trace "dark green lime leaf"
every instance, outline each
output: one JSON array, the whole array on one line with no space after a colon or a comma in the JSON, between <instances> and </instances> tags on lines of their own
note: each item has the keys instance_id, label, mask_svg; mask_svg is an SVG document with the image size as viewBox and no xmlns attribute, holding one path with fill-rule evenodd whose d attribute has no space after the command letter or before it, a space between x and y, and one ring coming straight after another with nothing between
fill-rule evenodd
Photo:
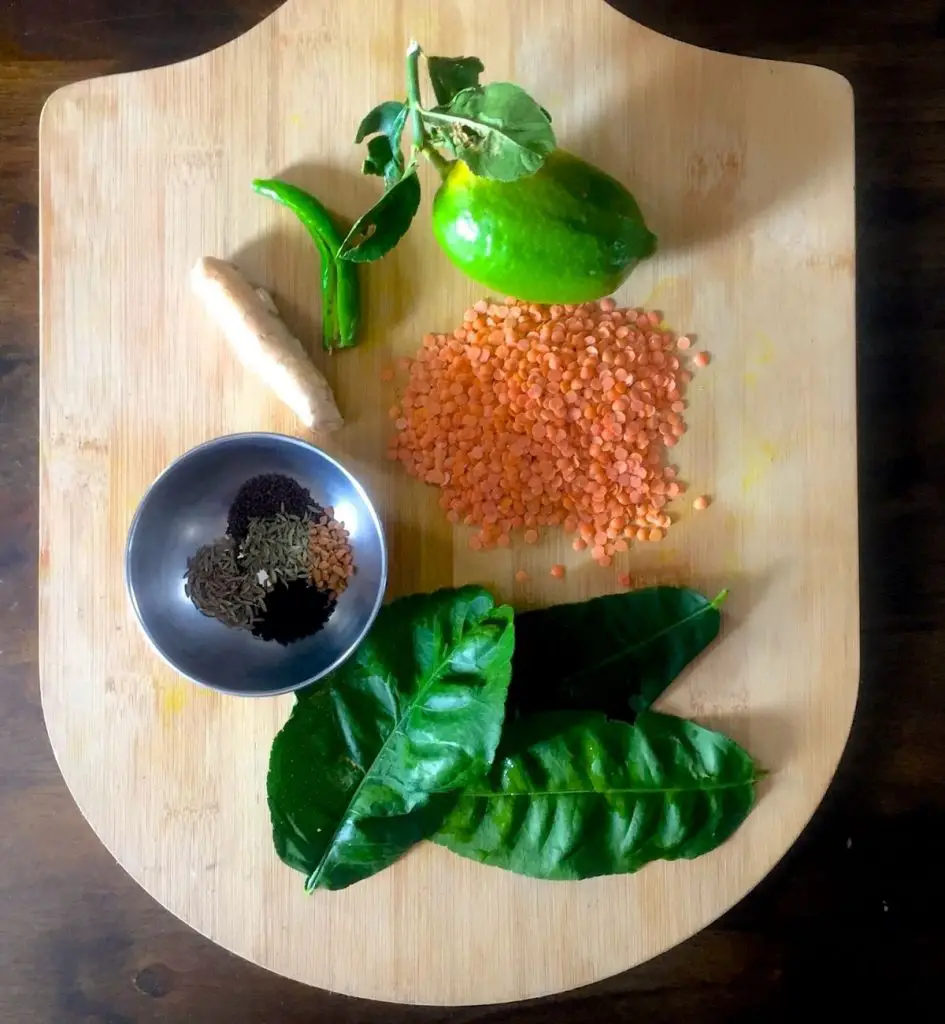
<instances>
[{"instance_id":1,"label":"dark green lime leaf","mask_svg":"<svg viewBox=\"0 0 945 1024\"><path fill-rule=\"evenodd\" d=\"M358 129L355 140L355 144L360 144L366 137L378 133L389 136L393 134L393 130L396 123L401 117L406 117L407 108L404 103L397 101L385 101L374 108L364 117ZM401 120L401 132L403 123Z\"/></svg>"},{"instance_id":2,"label":"dark green lime leaf","mask_svg":"<svg viewBox=\"0 0 945 1024\"><path fill-rule=\"evenodd\" d=\"M760 775L751 757L737 744L723 735L674 716L646 712L632 725L593 715L562 714L542 716L509 727L509 745L519 753L497 760L489 774L460 793L433 840L467 858L536 878L570 880L635 871L651 861L698 857L724 843L744 821L754 802L756 782ZM523 743L513 734L521 727Z\"/></svg>"},{"instance_id":3,"label":"dark green lime leaf","mask_svg":"<svg viewBox=\"0 0 945 1024\"><path fill-rule=\"evenodd\" d=\"M376 133L368 142L368 155L362 165L362 174L375 175L382 177L388 187L400 179L404 172L404 160L401 148L401 141L409 111L404 103L389 101L373 109L363 120L358 132L357 142L361 142L368 135Z\"/></svg>"},{"instance_id":4,"label":"dark green lime leaf","mask_svg":"<svg viewBox=\"0 0 945 1024\"><path fill-rule=\"evenodd\" d=\"M403 170L403 160L401 152L392 150L390 139L383 135L376 135L368 141L368 155L362 165L362 173L366 175L376 175L384 178L385 184L389 187L396 183L401 177Z\"/></svg>"},{"instance_id":5,"label":"dark green lime leaf","mask_svg":"<svg viewBox=\"0 0 945 1024\"><path fill-rule=\"evenodd\" d=\"M514 639L511 607L498 607L483 588L467 587L396 600L382 610L369 636L353 657L320 685L300 694L291 716L272 744L267 785L274 843L280 859L307 875L306 888L343 888L385 868L436 827L445 809L440 796L483 774L492 762L502 728Z\"/></svg>"},{"instance_id":6,"label":"dark green lime leaf","mask_svg":"<svg viewBox=\"0 0 945 1024\"><path fill-rule=\"evenodd\" d=\"M390 127L388 135L390 139L392 148L399 163L402 174L404 165L401 150L402 137L409 113L408 107L404 105Z\"/></svg>"},{"instance_id":7,"label":"dark green lime leaf","mask_svg":"<svg viewBox=\"0 0 945 1024\"><path fill-rule=\"evenodd\" d=\"M415 167L410 167L404 175L389 188L373 207L357 221L343 242L338 254L338 258L354 262L369 262L382 258L395 246L407 231L419 207L421 190Z\"/></svg>"},{"instance_id":8,"label":"dark green lime leaf","mask_svg":"<svg viewBox=\"0 0 945 1024\"><path fill-rule=\"evenodd\" d=\"M689 588L655 587L623 594L604 596L580 603L559 605L521 614L516 617L516 648L513 661L513 680L509 696L510 709L522 713L567 709L602 712L614 718L631 722L636 714L649 708L686 666L718 636L721 623L720 610L726 591L711 601Z\"/></svg>"},{"instance_id":9,"label":"dark green lime leaf","mask_svg":"<svg viewBox=\"0 0 945 1024\"><path fill-rule=\"evenodd\" d=\"M432 56L427 58L429 74L438 104L448 105L455 95L462 90L479 84L479 76L484 70L484 64L476 57L466 57L448 58Z\"/></svg>"},{"instance_id":10,"label":"dark green lime leaf","mask_svg":"<svg viewBox=\"0 0 945 1024\"><path fill-rule=\"evenodd\" d=\"M366 175L376 175L382 177L386 176L388 166L393 162L394 156L389 138L385 135L376 135L367 142L368 154L362 165L362 173Z\"/></svg>"},{"instance_id":11,"label":"dark green lime leaf","mask_svg":"<svg viewBox=\"0 0 945 1024\"><path fill-rule=\"evenodd\" d=\"M535 173L556 145L554 130L542 109L522 88L510 83L492 83L465 89L455 95L446 109L423 111L423 122L442 136L453 155L465 161L473 172L482 177L505 181L511 181Z\"/></svg>"}]
</instances>

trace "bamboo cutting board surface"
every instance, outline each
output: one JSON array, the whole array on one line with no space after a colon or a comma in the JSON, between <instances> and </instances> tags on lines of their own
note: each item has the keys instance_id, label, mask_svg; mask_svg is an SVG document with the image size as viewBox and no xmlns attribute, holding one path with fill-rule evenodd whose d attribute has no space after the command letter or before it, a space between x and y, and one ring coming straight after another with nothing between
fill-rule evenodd
<instances>
[{"instance_id":1,"label":"bamboo cutting board surface","mask_svg":"<svg viewBox=\"0 0 945 1024\"><path fill-rule=\"evenodd\" d=\"M292 0L268 20L232 45L178 66L70 86L50 99L41 126L42 343L40 621L43 708L60 767L83 813L115 857L161 904L216 942L276 972L322 987L376 999L451 1004L517 1000L582 985L631 967L695 933L749 891L788 849L822 798L848 735L858 684L857 508L855 471L853 109L849 85L828 71L709 53L660 37L594 0ZM431 53L479 54L489 79L518 81L553 113L560 142L631 185L661 241L661 253L634 274L617 298L661 309L673 327L694 333L714 359L690 387L689 434L674 452L684 480L716 497L710 511L694 516L685 502L665 542L637 547L610 571L574 554L564 537L545 536L540 546L474 554L437 506L437 495L384 459L394 387L379 380L381 368L416 350L425 331L452 329L481 291L452 269L433 243L427 210L434 183L427 172L424 210L402 246L367 272L366 336L360 348L323 362L349 423L324 443L363 480L387 523L392 569L389 596L476 580L520 607L579 599L616 589L616 572L630 570L639 583L689 583L708 592L731 587L723 639L674 686L662 706L733 734L771 772L749 821L726 846L699 861L652 865L635 876L570 883L542 883L487 869L425 844L388 871L342 892L304 896L302 877L280 864L271 848L265 796L268 749L291 701L230 699L189 685L158 661L137 629L123 589L122 548L133 511L152 478L183 450L222 433L262 429L298 432L294 418L238 366L188 290L187 271L200 255L230 256L255 281L272 289L289 322L315 351L318 316L317 259L305 234L288 214L249 191L254 176L285 175L352 219L369 205L377 185L360 177L353 130L373 103L403 94L403 53L413 36ZM566 582L547 576L556 560L569 565ZM517 568L530 570L532 583L512 583Z\"/></svg>"}]
</instances>

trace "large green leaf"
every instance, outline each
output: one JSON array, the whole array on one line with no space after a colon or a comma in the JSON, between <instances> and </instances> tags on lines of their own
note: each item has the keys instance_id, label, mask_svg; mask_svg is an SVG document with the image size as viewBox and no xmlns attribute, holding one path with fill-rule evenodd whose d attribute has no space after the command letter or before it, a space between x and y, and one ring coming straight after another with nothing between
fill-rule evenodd
<instances>
[{"instance_id":1,"label":"large green leaf","mask_svg":"<svg viewBox=\"0 0 945 1024\"><path fill-rule=\"evenodd\" d=\"M513 660L513 681L509 696L510 707L521 713L566 709L604 712L610 717L628 721L651 706L689 662L718 636L724 592L711 601L689 588L656 587L618 595L603 596L581 603L560 605L516 616L516 648Z\"/></svg>"},{"instance_id":2,"label":"large green leaf","mask_svg":"<svg viewBox=\"0 0 945 1024\"><path fill-rule=\"evenodd\" d=\"M593 715L556 714L537 716L509 728L508 747L516 752L497 761L487 776L461 793L434 838L437 843L476 861L543 879L570 880L635 871L655 859L695 858L719 846L738 828L752 807L758 771L750 756L730 738L679 718L647 711L632 725Z\"/></svg>"},{"instance_id":3,"label":"large green leaf","mask_svg":"<svg viewBox=\"0 0 945 1024\"><path fill-rule=\"evenodd\" d=\"M383 608L371 632L356 654L323 684L301 695L288 722L273 742L267 783L274 842L280 858L307 876L306 888L343 888L386 867L436 827L437 802L432 796L458 788L485 772L493 760L502 728L514 640L511 608L496 606L490 594L477 586L400 599Z\"/></svg>"}]
</instances>

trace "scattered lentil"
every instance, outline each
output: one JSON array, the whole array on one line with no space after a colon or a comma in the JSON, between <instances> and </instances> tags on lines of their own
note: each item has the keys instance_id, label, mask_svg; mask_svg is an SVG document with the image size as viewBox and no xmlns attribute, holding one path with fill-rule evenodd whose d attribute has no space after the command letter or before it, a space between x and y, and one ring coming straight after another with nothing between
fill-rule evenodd
<instances>
[{"instance_id":1,"label":"scattered lentil","mask_svg":"<svg viewBox=\"0 0 945 1024\"><path fill-rule=\"evenodd\" d=\"M562 579L565 575L565 566L561 564L554 564L550 570L550 575L555 578Z\"/></svg>"},{"instance_id":2,"label":"scattered lentil","mask_svg":"<svg viewBox=\"0 0 945 1024\"><path fill-rule=\"evenodd\" d=\"M701 495L694 499L692 504L694 509L698 511L704 510L708 508L711 502L711 498L707 495Z\"/></svg>"},{"instance_id":3,"label":"scattered lentil","mask_svg":"<svg viewBox=\"0 0 945 1024\"><path fill-rule=\"evenodd\" d=\"M702 351L704 352L699 352L694 355L692 360L694 365L700 368L706 367L710 361L710 357L709 353Z\"/></svg>"}]
</instances>

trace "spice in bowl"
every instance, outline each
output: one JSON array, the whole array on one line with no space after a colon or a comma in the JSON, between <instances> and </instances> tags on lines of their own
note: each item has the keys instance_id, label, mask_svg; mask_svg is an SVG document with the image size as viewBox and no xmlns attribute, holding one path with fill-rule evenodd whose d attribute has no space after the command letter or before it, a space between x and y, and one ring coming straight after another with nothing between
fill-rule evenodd
<instances>
[{"instance_id":1,"label":"spice in bowl","mask_svg":"<svg viewBox=\"0 0 945 1024\"><path fill-rule=\"evenodd\" d=\"M350 577L354 570L353 559L348 532L343 525L334 519L333 510L329 507L318 516L313 523L309 535L309 553L310 577L314 586L327 590L337 598L346 588Z\"/></svg>"},{"instance_id":2,"label":"spice in bowl","mask_svg":"<svg viewBox=\"0 0 945 1024\"><path fill-rule=\"evenodd\" d=\"M313 635L323 628L334 610L336 601L331 592L317 588L303 580L277 583L266 596L264 608L260 617L253 627L252 634L264 640L286 645Z\"/></svg>"},{"instance_id":3,"label":"spice in bowl","mask_svg":"<svg viewBox=\"0 0 945 1024\"><path fill-rule=\"evenodd\" d=\"M232 628L251 629L257 619L266 594L265 588L252 574L247 574L237 560L237 546L231 537L223 537L199 549L188 561L185 588L185 592L198 610Z\"/></svg>"},{"instance_id":4,"label":"spice in bowl","mask_svg":"<svg viewBox=\"0 0 945 1024\"><path fill-rule=\"evenodd\" d=\"M249 519L245 538L240 545L240 559L246 571L259 578L261 573L264 585L273 586L277 583L308 579L310 571L309 539L313 524L311 519L278 512L271 517Z\"/></svg>"},{"instance_id":5,"label":"spice in bowl","mask_svg":"<svg viewBox=\"0 0 945 1024\"><path fill-rule=\"evenodd\" d=\"M309 490L290 477L282 474L263 474L252 478L241 486L229 509L226 533L241 543L245 540L251 519L266 518L280 512L302 518L311 517L321 512L321 508L315 503Z\"/></svg>"},{"instance_id":6,"label":"spice in bowl","mask_svg":"<svg viewBox=\"0 0 945 1024\"><path fill-rule=\"evenodd\" d=\"M232 628L248 630L261 639L286 645L318 633L327 623L355 568L349 534L330 507L325 509L315 501L309 491L292 478L279 474L266 474L252 478L239 489L227 516L227 535L199 549L187 564L185 591L200 612Z\"/></svg>"}]
</instances>

